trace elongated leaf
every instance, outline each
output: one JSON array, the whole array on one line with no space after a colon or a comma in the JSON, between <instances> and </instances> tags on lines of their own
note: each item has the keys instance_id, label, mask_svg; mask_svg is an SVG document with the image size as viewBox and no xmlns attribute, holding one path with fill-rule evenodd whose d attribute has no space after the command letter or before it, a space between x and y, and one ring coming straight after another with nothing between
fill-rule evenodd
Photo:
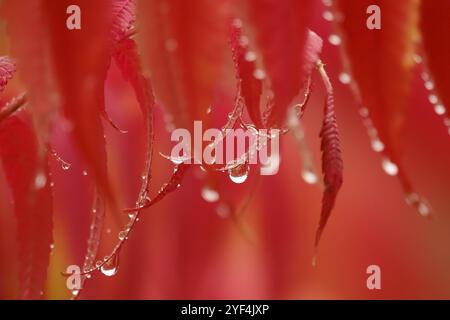
<instances>
[{"instance_id":1,"label":"elongated leaf","mask_svg":"<svg viewBox=\"0 0 450 320\"><path fill-rule=\"evenodd\" d=\"M0 154L8 183L11 189L14 202L14 209L17 221L17 233L19 248L19 268L20 298L27 299L39 299L44 288L52 240L52 217L53 213L52 194L47 162L42 166L38 153L38 148L36 136L31 126L17 116L12 116L3 121L0 127Z\"/></svg>"},{"instance_id":2,"label":"elongated leaf","mask_svg":"<svg viewBox=\"0 0 450 320\"><path fill-rule=\"evenodd\" d=\"M112 19L111 2L107 0L90 1L86 0L70 1L45 1L46 15L50 26L49 30L52 56L63 107L66 116L73 126L73 133L80 150L90 166L102 190L113 203L113 196L108 181L106 166L105 140L99 112L104 108L104 82L109 65L111 50L110 36ZM78 5L82 11L81 30L69 30L66 26L67 15L63 14L69 5Z\"/></svg>"},{"instance_id":3,"label":"elongated leaf","mask_svg":"<svg viewBox=\"0 0 450 320\"><path fill-rule=\"evenodd\" d=\"M323 66L319 66L327 88L327 93L324 110L324 118L322 128L320 134L321 139L322 161L322 169L324 176L324 181L325 189L323 194L321 216L316 235L315 246L318 246L320 239L335 203L337 195L341 187L343 180L343 163L341 153L340 143L335 111L333 90L330 82L324 71Z\"/></svg>"},{"instance_id":4,"label":"elongated leaf","mask_svg":"<svg viewBox=\"0 0 450 320\"><path fill-rule=\"evenodd\" d=\"M0 57L0 93L4 90L8 82L13 76L16 70L16 66L14 61L10 58L6 56L2 56L4 57Z\"/></svg>"},{"instance_id":5,"label":"elongated leaf","mask_svg":"<svg viewBox=\"0 0 450 320\"><path fill-rule=\"evenodd\" d=\"M295 96L299 94L305 79L303 72L303 58L302 54L307 36L307 28L312 1L308 0L288 0L284 1L268 0L248 0L249 7L247 11L255 31L257 44L263 55L263 62L274 96L274 106L268 119L268 126L280 126L284 123L286 116L286 112Z\"/></svg>"},{"instance_id":6,"label":"elongated leaf","mask_svg":"<svg viewBox=\"0 0 450 320\"><path fill-rule=\"evenodd\" d=\"M54 90L51 83L46 37L47 31L47 24L44 15L43 9L44 0L16 1L9 1L4 2L2 6L2 13L7 23L7 29L10 40L12 53L17 62L19 72L28 93L28 100L31 106L30 110L33 116L33 120L38 136L41 157L45 154L45 146L49 139L49 134L51 122L57 108L51 95ZM27 21L27 27L23 26L23 21ZM33 41L30 39L41 39L41 41Z\"/></svg>"},{"instance_id":7,"label":"elongated leaf","mask_svg":"<svg viewBox=\"0 0 450 320\"><path fill-rule=\"evenodd\" d=\"M435 89L439 96L447 111L447 116L450 105L450 37L438 33L437 30L450 30L450 1L442 0L437 0L433 1L421 1L421 29L425 54L426 60L426 64L431 74Z\"/></svg>"},{"instance_id":8,"label":"elongated leaf","mask_svg":"<svg viewBox=\"0 0 450 320\"><path fill-rule=\"evenodd\" d=\"M157 100L165 107L178 124L191 125L192 119L201 119L213 101L214 94L221 76L227 46L228 14L228 1L217 2L205 0L192 1L174 0L165 1L159 0L142 0L138 2L139 43L142 49L144 68L150 72Z\"/></svg>"},{"instance_id":9,"label":"elongated leaf","mask_svg":"<svg viewBox=\"0 0 450 320\"><path fill-rule=\"evenodd\" d=\"M233 23L231 33L231 44L233 56L241 93L244 100L248 112L251 119L258 128L263 127L262 118L261 116L260 105L262 90L262 80L254 76L256 68L255 59L256 61L256 54L248 50L247 44L242 41L242 34L241 27Z\"/></svg>"},{"instance_id":10,"label":"elongated leaf","mask_svg":"<svg viewBox=\"0 0 450 320\"><path fill-rule=\"evenodd\" d=\"M113 0L112 5L112 14L113 18L112 23L112 39L115 44L121 41L126 35L133 27L135 20L135 0Z\"/></svg>"},{"instance_id":11,"label":"elongated leaf","mask_svg":"<svg viewBox=\"0 0 450 320\"><path fill-rule=\"evenodd\" d=\"M337 26L342 41L344 58L357 88L362 105L368 108L369 113L378 132L379 137L385 145L385 153L399 168L399 177L405 190L410 193L411 186L402 169L400 160L401 136L407 105L414 65L413 56L417 34L417 14L418 4L417 0L393 1L379 0L375 1L367 0L338 0L333 2L336 10L343 19L338 19ZM381 30L371 30L366 27L366 19L370 16L365 12L370 5L377 5L382 9Z\"/></svg>"}]
</instances>

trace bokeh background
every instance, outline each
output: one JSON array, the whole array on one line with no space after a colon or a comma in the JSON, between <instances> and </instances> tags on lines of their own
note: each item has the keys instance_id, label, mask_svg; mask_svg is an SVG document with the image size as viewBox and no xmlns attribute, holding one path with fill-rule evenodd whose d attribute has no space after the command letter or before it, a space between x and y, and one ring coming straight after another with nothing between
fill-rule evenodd
<instances>
[{"instance_id":1,"label":"bokeh background","mask_svg":"<svg viewBox=\"0 0 450 320\"><path fill-rule=\"evenodd\" d=\"M428 100L428 93L420 76L424 65L416 64L412 95L409 101L404 138L404 165L416 189L427 198L433 209L432 219L425 219L405 203L405 196L396 177L386 175L381 166L381 156L372 151L367 133L359 114L359 108L348 85L342 84L338 78L343 69L339 48L326 41L333 30L332 24L322 18L325 7L317 0L311 28L325 40L322 57L335 88L337 112L344 160L344 183L320 245L317 266L312 266L315 233L320 215L322 188L318 185L308 185L301 179L302 157L295 139L290 134L282 139L280 172L276 175L259 177L257 168L252 168L249 179L242 185L233 184L225 173L217 173L221 199L215 203L206 202L201 195L206 176L197 168L187 174L180 189L155 206L146 210L121 253L119 272L112 278L97 272L87 282L81 298L86 299L444 299L450 298L450 169L449 133ZM61 158L72 165L66 171L55 158L51 164L55 190L54 241L44 299L68 299L71 295L61 274L69 264L82 265L89 230L91 198L90 176L83 175L86 166L79 157L61 119L58 123L52 144ZM129 131L122 135L105 124L110 175L122 206L133 206L139 187L144 155L144 131L140 111L131 88L122 78L113 63L107 83L106 96L108 111L119 127ZM12 203L6 185L4 173L0 173L0 299L10 299L17 296L18 284L17 247ZM318 77L314 77L314 89L303 123L316 168L320 170L320 148L319 133L325 92ZM157 153L169 153L171 146L161 107L156 109L156 132L153 195L171 174L172 165ZM109 253L117 240L117 235L127 216L108 216L103 236L100 257ZM368 290L366 286L366 267L373 264L380 265L382 274L382 290ZM210 116L219 127L232 107L226 100L220 106L214 106ZM237 217L223 216L232 207L236 209Z\"/></svg>"}]
</instances>

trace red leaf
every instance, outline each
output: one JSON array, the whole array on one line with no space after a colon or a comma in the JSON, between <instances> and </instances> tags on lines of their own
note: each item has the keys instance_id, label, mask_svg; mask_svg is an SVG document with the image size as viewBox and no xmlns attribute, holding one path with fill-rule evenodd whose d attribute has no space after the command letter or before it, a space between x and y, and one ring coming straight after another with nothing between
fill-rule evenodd
<instances>
[{"instance_id":1,"label":"red leaf","mask_svg":"<svg viewBox=\"0 0 450 320\"><path fill-rule=\"evenodd\" d=\"M342 41L344 57L348 63L349 70L355 82L362 105L368 108L371 117L379 135L385 146L385 152L392 162L396 163L399 169L398 175L406 192L411 192L411 186L400 165L401 135L406 111L414 65L413 56L415 47L417 16L417 1L413 0L397 1L379 0L375 1L369 0L338 0L333 2L335 9L342 18L338 20L338 27ZM382 10L382 25L380 30L370 30L366 28L367 8L371 5L378 5Z\"/></svg>"},{"instance_id":2,"label":"red leaf","mask_svg":"<svg viewBox=\"0 0 450 320\"><path fill-rule=\"evenodd\" d=\"M319 61L319 71L323 78L327 89L327 93L324 110L324 118L320 135L321 139L322 161L322 169L324 176L324 181L325 189L323 194L321 216L316 235L315 246L317 247L324 229L334 206L336 198L343 181L343 163L341 155L341 151L334 104L334 99L333 88L322 66Z\"/></svg>"},{"instance_id":3,"label":"red leaf","mask_svg":"<svg viewBox=\"0 0 450 320\"><path fill-rule=\"evenodd\" d=\"M299 53L303 52L304 47L307 36L307 27L312 1L308 0L287 0L283 1L271 0L249 0L249 16L256 33L256 41L262 53L263 61L274 95L274 106L268 119L268 126L275 126L279 127L284 124L286 116L286 110L289 108L292 101L300 92L305 76L303 72L303 56Z\"/></svg>"},{"instance_id":4,"label":"red leaf","mask_svg":"<svg viewBox=\"0 0 450 320\"><path fill-rule=\"evenodd\" d=\"M228 14L227 6L229 1L214 2L207 0L188 1L178 0L165 1L161 0L143 0L138 3L139 42L143 50L142 60L144 65L150 72L157 100L162 104L178 124L185 127L192 126L192 120L202 118L213 101L214 94L221 76L227 46Z\"/></svg>"},{"instance_id":5,"label":"red leaf","mask_svg":"<svg viewBox=\"0 0 450 320\"><path fill-rule=\"evenodd\" d=\"M17 220L17 234L19 246L19 264L20 298L27 299L39 299L44 288L52 241L52 217L53 213L52 194L49 178L47 162L41 169L41 161L39 160L37 140L35 134L30 126L19 117L10 117L4 121L0 127L0 152L7 180L11 189L14 202L14 209Z\"/></svg>"},{"instance_id":6,"label":"red leaf","mask_svg":"<svg viewBox=\"0 0 450 320\"><path fill-rule=\"evenodd\" d=\"M110 32L112 15L110 1L106 0L80 0L74 1L62 0L57 2L51 1L45 2L46 13L50 28L51 51L57 80L64 110L66 116L73 126L73 133L82 154L88 163L104 193L113 203L113 195L107 178L105 143L104 135L100 115L101 110L104 110L104 82L109 65L111 52ZM67 15L63 14L69 5L77 5L82 9L81 30L70 30L66 28L66 21Z\"/></svg>"},{"instance_id":7,"label":"red leaf","mask_svg":"<svg viewBox=\"0 0 450 320\"><path fill-rule=\"evenodd\" d=\"M49 58L48 54L46 37L47 33L47 23L45 19L43 8L44 0L31 0L29 1L5 1L2 7L2 15L5 19L7 23L7 29L10 40L12 54L17 61L17 67L26 88L29 102L31 106L30 110L33 116L33 122L37 133L42 157L45 153L45 148L49 138L50 125L57 107L50 94L55 91L50 82L48 63ZM27 23L27 27L22 26L25 20ZM33 41L29 39L40 39L40 41Z\"/></svg>"},{"instance_id":8,"label":"red leaf","mask_svg":"<svg viewBox=\"0 0 450 320\"><path fill-rule=\"evenodd\" d=\"M135 0L113 0L112 7L112 14L113 18L112 23L112 30L111 28L113 43L115 44L119 43L133 27L135 20Z\"/></svg>"},{"instance_id":9,"label":"red leaf","mask_svg":"<svg viewBox=\"0 0 450 320\"><path fill-rule=\"evenodd\" d=\"M429 68L434 85L436 91L447 111L447 116L450 105L450 37L441 35L435 31L440 30L450 30L450 1L444 0L437 0L433 1L421 1L421 28L427 67Z\"/></svg>"},{"instance_id":10,"label":"red leaf","mask_svg":"<svg viewBox=\"0 0 450 320\"><path fill-rule=\"evenodd\" d=\"M8 82L13 76L16 70L16 66L14 61L10 58L6 56L2 56L4 57L0 57L0 93L4 90Z\"/></svg>"},{"instance_id":11,"label":"red leaf","mask_svg":"<svg viewBox=\"0 0 450 320\"><path fill-rule=\"evenodd\" d=\"M243 43L241 40L242 35L240 26L233 23L231 33L231 44L234 61L240 88L240 93L245 102L246 107L250 117L256 127L260 128L264 126L262 122L260 103L262 91L262 80L255 77L254 74L256 67L255 63L256 57L251 56L252 53L248 50L247 44Z\"/></svg>"}]
</instances>

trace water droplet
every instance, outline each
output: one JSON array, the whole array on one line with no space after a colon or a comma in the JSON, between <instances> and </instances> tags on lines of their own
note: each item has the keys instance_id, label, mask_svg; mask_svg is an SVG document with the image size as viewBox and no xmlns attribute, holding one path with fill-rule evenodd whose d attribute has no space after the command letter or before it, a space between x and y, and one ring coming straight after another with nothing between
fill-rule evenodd
<instances>
[{"instance_id":1,"label":"water droplet","mask_svg":"<svg viewBox=\"0 0 450 320\"><path fill-rule=\"evenodd\" d=\"M434 110L437 115L444 115L446 111L445 107L441 104L437 104L434 106Z\"/></svg>"},{"instance_id":2,"label":"water droplet","mask_svg":"<svg viewBox=\"0 0 450 320\"><path fill-rule=\"evenodd\" d=\"M86 278L90 279L91 278L91 274L87 273L89 274L84 275L86 276Z\"/></svg>"},{"instance_id":3,"label":"water droplet","mask_svg":"<svg viewBox=\"0 0 450 320\"><path fill-rule=\"evenodd\" d=\"M116 253L114 256L101 267L101 272L106 276L110 277L116 275L118 271L118 269L119 263L118 265L119 257Z\"/></svg>"},{"instance_id":4,"label":"water droplet","mask_svg":"<svg viewBox=\"0 0 450 320\"><path fill-rule=\"evenodd\" d=\"M167 159L171 161L173 164L178 165L190 160L191 158L191 157L186 155L182 156L168 156L161 153L160 154L162 157ZM144 176L143 175L143 179L145 179L148 177Z\"/></svg>"},{"instance_id":5,"label":"water droplet","mask_svg":"<svg viewBox=\"0 0 450 320\"><path fill-rule=\"evenodd\" d=\"M408 194L405 199L407 204L415 208L421 216L426 217L430 215L431 211L431 209L427 201L420 197L417 193L413 192L413 193Z\"/></svg>"},{"instance_id":6,"label":"water droplet","mask_svg":"<svg viewBox=\"0 0 450 320\"><path fill-rule=\"evenodd\" d=\"M323 12L322 16L324 20L328 21L332 21L334 20L334 16L332 12L327 10Z\"/></svg>"},{"instance_id":7,"label":"water droplet","mask_svg":"<svg viewBox=\"0 0 450 320\"><path fill-rule=\"evenodd\" d=\"M388 159L383 159L382 164L383 169L388 175L393 176L397 175L399 170L397 165Z\"/></svg>"},{"instance_id":8,"label":"water droplet","mask_svg":"<svg viewBox=\"0 0 450 320\"><path fill-rule=\"evenodd\" d=\"M79 290L72 290L72 296L74 296L74 297L78 295L79 294Z\"/></svg>"},{"instance_id":9,"label":"water droplet","mask_svg":"<svg viewBox=\"0 0 450 320\"><path fill-rule=\"evenodd\" d=\"M96 261L95 265L97 268L101 266L103 262L99 260L97 261Z\"/></svg>"},{"instance_id":10,"label":"water droplet","mask_svg":"<svg viewBox=\"0 0 450 320\"><path fill-rule=\"evenodd\" d=\"M384 150L384 146L383 142L379 139L377 138L375 138L371 140L371 145L372 149L376 152L382 152Z\"/></svg>"},{"instance_id":11,"label":"water droplet","mask_svg":"<svg viewBox=\"0 0 450 320\"><path fill-rule=\"evenodd\" d=\"M132 213L128 213L129 220L130 219L134 219L136 217L137 213L135 212L130 212Z\"/></svg>"},{"instance_id":12,"label":"water droplet","mask_svg":"<svg viewBox=\"0 0 450 320\"><path fill-rule=\"evenodd\" d=\"M249 52L246 52L245 56L245 60L251 62L256 61L257 57L255 52L251 51L247 51Z\"/></svg>"},{"instance_id":13,"label":"water droplet","mask_svg":"<svg viewBox=\"0 0 450 320\"><path fill-rule=\"evenodd\" d=\"M432 81L428 80L429 81L425 81L424 84L425 88L428 90L433 90L434 88L434 83Z\"/></svg>"},{"instance_id":14,"label":"water droplet","mask_svg":"<svg viewBox=\"0 0 450 320\"><path fill-rule=\"evenodd\" d=\"M84 175L82 176L87 176L88 174L86 170L83 170L82 174Z\"/></svg>"},{"instance_id":15,"label":"water droplet","mask_svg":"<svg viewBox=\"0 0 450 320\"><path fill-rule=\"evenodd\" d=\"M220 197L219 193L215 190L209 187L210 186L206 186L202 189L201 194L202 197L205 201L210 202L214 202L218 201Z\"/></svg>"},{"instance_id":16,"label":"water droplet","mask_svg":"<svg viewBox=\"0 0 450 320\"><path fill-rule=\"evenodd\" d=\"M118 235L119 240L122 241L126 238L127 234L125 231L120 231Z\"/></svg>"},{"instance_id":17,"label":"water droplet","mask_svg":"<svg viewBox=\"0 0 450 320\"><path fill-rule=\"evenodd\" d=\"M210 114L212 111L212 106L209 106L206 111L206 114Z\"/></svg>"},{"instance_id":18,"label":"water droplet","mask_svg":"<svg viewBox=\"0 0 450 320\"><path fill-rule=\"evenodd\" d=\"M304 181L308 184L316 184L318 181L318 177L315 172L311 169L303 169L301 174Z\"/></svg>"},{"instance_id":19,"label":"water droplet","mask_svg":"<svg viewBox=\"0 0 450 320\"><path fill-rule=\"evenodd\" d=\"M422 58L419 54L414 54L413 58L416 64L418 64L422 63L423 59Z\"/></svg>"},{"instance_id":20,"label":"water droplet","mask_svg":"<svg viewBox=\"0 0 450 320\"><path fill-rule=\"evenodd\" d=\"M349 74L347 73L344 72L340 73L339 77L339 81L343 84L349 84L351 82L351 78Z\"/></svg>"},{"instance_id":21,"label":"water droplet","mask_svg":"<svg viewBox=\"0 0 450 320\"><path fill-rule=\"evenodd\" d=\"M429 76L427 72L422 72L421 77L424 81L428 81L429 80Z\"/></svg>"},{"instance_id":22,"label":"water droplet","mask_svg":"<svg viewBox=\"0 0 450 320\"><path fill-rule=\"evenodd\" d=\"M107 230L106 228L106 233L110 234L111 233L111 229L109 227Z\"/></svg>"},{"instance_id":23,"label":"water droplet","mask_svg":"<svg viewBox=\"0 0 450 320\"><path fill-rule=\"evenodd\" d=\"M250 166L246 162L233 167L232 167L228 169L229 176L231 180L232 181L237 184L241 184L245 182L247 179L249 174L250 168Z\"/></svg>"},{"instance_id":24,"label":"water droplet","mask_svg":"<svg viewBox=\"0 0 450 320\"><path fill-rule=\"evenodd\" d=\"M223 202L217 206L217 207L216 211L218 216L222 218L226 218L230 216L230 214L231 210L229 205L227 203Z\"/></svg>"},{"instance_id":25,"label":"water droplet","mask_svg":"<svg viewBox=\"0 0 450 320\"><path fill-rule=\"evenodd\" d=\"M341 43L341 39L338 35L334 34L333 34L329 36L328 40L332 45L339 46Z\"/></svg>"},{"instance_id":26,"label":"water droplet","mask_svg":"<svg viewBox=\"0 0 450 320\"><path fill-rule=\"evenodd\" d=\"M369 116L369 110L365 107L361 107L359 111L360 115L365 118Z\"/></svg>"},{"instance_id":27,"label":"water droplet","mask_svg":"<svg viewBox=\"0 0 450 320\"><path fill-rule=\"evenodd\" d=\"M54 244L50 244L50 248L52 251L55 247L55 245Z\"/></svg>"},{"instance_id":28,"label":"water droplet","mask_svg":"<svg viewBox=\"0 0 450 320\"><path fill-rule=\"evenodd\" d=\"M436 95L432 94L430 95L429 95L428 99L431 104L435 104L438 103L438 97Z\"/></svg>"},{"instance_id":29,"label":"water droplet","mask_svg":"<svg viewBox=\"0 0 450 320\"><path fill-rule=\"evenodd\" d=\"M72 165L66 162L63 162L61 159L61 165L62 169L66 171L70 169L71 166Z\"/></svg>"},{"instance_id":30,"label":"water droplet","mask_svg":"<svg viewBox=\"0 0 450 320\"><path fill-rule=\"evenodd\" d=\"M255 69L253 75L256 79L261 80L265 79L266 75L265 71L261 69Z\"/></svg>"},{"instance_id":31,"label":"water droplet","mask_svg":"<svg viewBox=\"0 0 450 320\"><path fill-rule=\"evenodd\" d=\"M41 172L37 174L35 178L35 187L37 190L41 189L45 187L47 182L47 178L45 174Z\"/></svg>"}]
</instances>

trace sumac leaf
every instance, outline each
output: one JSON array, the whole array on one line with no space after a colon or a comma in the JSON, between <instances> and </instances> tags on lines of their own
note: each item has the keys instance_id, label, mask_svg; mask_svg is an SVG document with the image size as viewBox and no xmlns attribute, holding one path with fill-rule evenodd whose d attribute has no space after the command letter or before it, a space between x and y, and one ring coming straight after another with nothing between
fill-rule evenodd
<instances>
[{"instance_id":1,"label":"sumac leaf","mask_svg":"<svg viewBox=\"0 0 450 320\"><path fill-rule=\"evenodd\" d=\"M413 57L417 36L418 8L418 1L414 0L397 1L379 0L375 1L369 0L337 0L332 2L337 15L341 17L337 22L337 29L341 38L344 58L357 90L356 94L360 98L362 106L366 107L380 138L383 142L385 147L384 152L388 158L398 166L398 176L405 191L411 193L411 185L403 171L400 160L401 146L401 136L409 97L414 64ZM370 30L366 26L367 15L366 10L371 5L378 5L382 10L382 24L381 29Z\"/></svg>"},{"instance_id":2,"label":"sumac leaf","mask_svg":"<svg viewBox=\"0 0 450 320\"><path fill-rule=\"evenodd\" d=\"M53 203L51 186L47 161L43 165L39 158L37 139L32 127L26 122L20 118L13 116L4 120L0 127L0 154L7 181L10 187L14 204L14 210L17 221L17 234L19 249L19 296L23 299L37 299L41 298L45 283L52 241L52 225Z\"/></svg>"},{"instance_id":3,"label":"sumac leaf","mask_svg":"<svg viewBox=\"0 0 450 320\"><path fill-rule=\"evenodd\" d=\"M13 76L16 70L16 65L14 61L10 58L6 56L2 56L1 58L0 56L0 93L4 90L8 82Z\"/></svg>"},{"instance_id":4,"label":"sumac leaf","mask_svg":"<svg viewBox=\"0 0 450 320\"><path fill-rule=\"evenodd\" d=\"M302 54L307 37L307 29L312 1L308 0L288 0L284 1L268 0L248 0L248 16L255 31L256 43L262 54L263 62L265 70L269 79L274 96L274 105L267 120L267 125L279 127L283 125L286 117L286 112L294 98L298 95L301 90L305 76L303 73L303 58Z\"/></svg>"}]
</instances>

